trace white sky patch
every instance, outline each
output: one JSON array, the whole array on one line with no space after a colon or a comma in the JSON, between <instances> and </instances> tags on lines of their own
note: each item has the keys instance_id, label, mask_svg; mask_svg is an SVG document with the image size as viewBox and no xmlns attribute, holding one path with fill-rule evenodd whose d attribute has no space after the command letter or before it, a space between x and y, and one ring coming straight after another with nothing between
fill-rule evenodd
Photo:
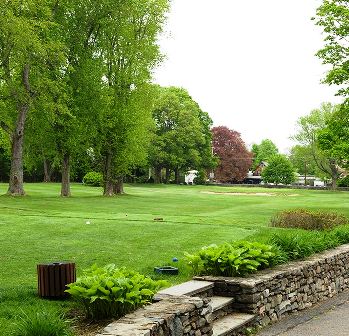
<instances>
[{"instance_id":1,"label":"white sky patch","mask_svg":"<svg viewBox=\"0 0 349 336\"><path fill-rule=\"evenodd\" d=\"M259 143L262 139L269 138L284 152L295 143L288 138L295 133L295 124L299 116L305 115L325 101L337 103L341 100L334 95L337 89L320 83L327 69L314 54L324 46L321 30L311 19L322 2L318 0L264 0L172 0L172 7L166 30L160 41L161 47L167 59L157 70L154 75L155 81L164 86L178 86L186 88L203 109L209 113L214 122L214 126L223 125L240 132L246 144Z\"/></svg>"}]
</instances>

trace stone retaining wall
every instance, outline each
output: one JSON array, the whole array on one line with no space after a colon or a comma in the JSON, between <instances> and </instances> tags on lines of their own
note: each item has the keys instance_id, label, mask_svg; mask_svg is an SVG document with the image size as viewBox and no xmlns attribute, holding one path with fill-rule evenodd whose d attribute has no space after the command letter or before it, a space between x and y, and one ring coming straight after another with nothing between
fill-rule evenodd
<instances>
[{"instance_id":1,"label":"stone retaining wall","mask_svg":"<svg viewBox=\"0 0 349 336\"><path fill-rule=\"evenodd\" d=\"M110 324L97 336L161 336L170 335L193 336L212 336L211 314L211 310L208 299L193 298L184 296L176 297L163 296L160 301L145 307L125 316L125 317Z\"/></svg>"},{"instance_id":2,"label":"stone retaining wall","mask_svg":"<svg viewBox=\"0 0 349 336\"><path fill-rule=\"evenodd\" d=\"M247 278L200 277L194 278L199 280L214 281L215 285L214 289L216 295L230 296L235 298L235 309L242 312L258 314L262 325L268 324L271 321L275 321L281 318L285 313L297 311L307 308L320 301L331 297L337 293L349 288L349 245L343 245L333 250L318 254L304 261L295 262L279 266L273 269L261 271Z\"/></svg>"}]
</instances>

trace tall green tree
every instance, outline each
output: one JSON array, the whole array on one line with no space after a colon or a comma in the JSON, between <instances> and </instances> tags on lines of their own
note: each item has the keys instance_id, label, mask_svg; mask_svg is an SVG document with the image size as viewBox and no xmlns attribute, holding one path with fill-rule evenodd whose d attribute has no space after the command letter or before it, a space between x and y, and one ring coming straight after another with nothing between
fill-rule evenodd
<instances>
[{"instance_id":1,"label":"tall green tree","mask_svg":"<svg viewBox=\"0 0 349 336\"><path fill-rule=\"evenodd\" d=\"M8 194L13 195L24 195L23 180L23 155L26 120L35 100L44 90L45 80L44 75L51 56L61 54L60 45L56 43L56 39L50 34L50 30L54 25L52 18L54 6L54 1L34 0L23 1L17 0L9 0L0 2L0 125L4 131L8 133L11 140L11 164Z\"/></svg>"},{"instance_id":2,"label":"tall green tree","mask_svg":"<svg viewBox=\"0 0 349 336\"><path fill-rule=\"evenodd\" d=\"M203 112L199 106L191 97L185 89L174 87L157 87L157 96L154 105L153 116L156 127L150 152L150 162L155 170L155 181L160 183L161 170L166 168L166 177L165 182L168 182L171 172L174 172L176 182L179 183L179 175L190 169L212 169L215 165L216 161L213 157L211 143L212 137L210 129L212 125L212 121L207 113Z\"/></svg>"},{"instance_id":3,"label":"tall green tree","mask_svg":"<svg viewBox=\"0 0 349 336\"><path fill-rule=\"evenodd\" d=\"M59 3L55 12L55 19L59 26L59 35L66 48L66 65L63 71L56 71L51 68L51 81L57 85L52 86L47 101L51 102L46 110L49 114L49 124L53 130L56 154L61 163L61 196L70 196L70 181L71 169L75 159L81 152L85 154L87 149L93 145L96 136L100 110L103 110L105 104L102 78L105 73L105 68L98 42L101 37L102 22L108 14L108 5L103 1L66 0Z\"/></svg>"},{"instance_id":4,"label":"tall green tree","mask_svg":"<svg viewBox=\"0 0 349 336\"><path fill-rule=\"evenodd\" d=\"M104 195L109 196L123 192L122 180L124 176L138 163L146 158L149 129L152 123L151 116L151 93L152 89L149 84L152 71L162 58L157 41L158 35L162 30L169 4L168 0L153 1L149 0L132 0L128 1L120 0L108 0L108 15L103 19L100 42L101 54L106 67L105 76L107 87L107 105L101 116L101 125L102 135L100 143L100 152L102 156L104 165Z\"/></svg>"},{"instance_id":5,"label":"tall green tree","mask_svg":"<svg viewBox=\"0 0 349 336\"><path fill-rule=\"evenodd\" d=\"M297 134L292 138L297 141L302 145L309 147L314 161L318 169L326 176L332 179L332 184L333 188L336 188L336 183L341 174L341 172L337 160L330 155L319 146L318 133L326 127L326 123L334 113L338 110L339 106L328 103L323 103L319 109L312 110L310 114L299 118L297 122L298 130Z\"/></svg>"}]
</instances>

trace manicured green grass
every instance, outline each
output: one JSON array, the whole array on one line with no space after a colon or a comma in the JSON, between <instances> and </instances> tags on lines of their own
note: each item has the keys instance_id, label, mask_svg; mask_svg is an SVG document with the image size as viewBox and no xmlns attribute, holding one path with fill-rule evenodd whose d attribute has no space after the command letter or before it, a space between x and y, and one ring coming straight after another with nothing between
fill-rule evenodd
<instances>
[{"instance_id":1,"label":"manicured green grass","mask_svg":"<svg viewBox=\"0 0 349 336\"><path fill-rule=\"evenodd\" d=\"M242 239L246 237L262 235L268 225L270 218L276 211L293 208L304 208L337 211L349 216L349 193L343 192L230 187L139 185L126 186L126 195L113 198L102 198L100 188L87 187L77 184L72 187L73 198L65 199L59 198L59 184L26 184L27 196L17 198L0 195L0 335L9 333L17 319L21 309L25 311L29 306L56 307L70 307L70 302L52 302L36 298L36 263L65 260L76 261L78 272L94 263L101 265L112 263L152 275L154 266L170 264L173 256L179 258L180 276L169 279L173 282L180 282L188 279L190 275L182 260L184 251L192 252L205 245ZM275 196L256 196L249 193L269 193ZM0 194L5 193L7 185L0 183ZM222 194L230 192L247 193L246 195L236 195ZM154 221L154 218L163 218L163 221Z\"/></svg>"}]
</instances>

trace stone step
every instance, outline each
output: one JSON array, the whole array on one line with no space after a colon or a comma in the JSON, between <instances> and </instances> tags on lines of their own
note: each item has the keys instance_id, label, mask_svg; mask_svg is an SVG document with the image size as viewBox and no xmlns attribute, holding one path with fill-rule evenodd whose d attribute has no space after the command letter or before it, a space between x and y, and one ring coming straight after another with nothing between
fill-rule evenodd
<instances>
[{"instance_id":1,"label":"stone step","mask_svg":"<svg viewBox=\"0 0 349 336\"><path fill-rule=\"evenodd\" d=\"M221 318L226 315L232 313L232 309L233 309L232 305L234 301L235 300L231 297L214 296L210 297L211 301L210 304L212 308L212 316L213 320L215 320L219 318Z\"/></svg>"},{"instance_id":2,"label":"stone step","mask_svg":"<svg viewBox=\"0 0 349 336\"><path fill-rule=\"evenodd\" d=\"M231 305L234 301L235 300L231 297L215 296L213 296L209 299L211 299L211 303L210 304L212 308L213 313L214 312L221 309Z\"/></svg>"},{"instance_id":3,"label":"stone step","mask_svg":"<svg viewBox=\"0 0 349 336\"><path fill-rule=\"evenodd\" d=\"M159 291L158 294L163 295L169 295L178 296L182 295L191 296L211 296L213 292L214 284L213 282L204 281L190 280L192 281L185 282L175 286Z\"/></svg>"},{"instance_id":4,"label":"stone step","mask_svg":"<svg viewBox=\"0 0 349 336\"><path fill-rule=\"evenodd\" d=\"M213 322L213 336L228 336L232 335L235 331L241 330L244 326L253 321L256 317L256 315L247 314L243 313L232 313L219 319Z\"/></svg>"}]
</instances>

